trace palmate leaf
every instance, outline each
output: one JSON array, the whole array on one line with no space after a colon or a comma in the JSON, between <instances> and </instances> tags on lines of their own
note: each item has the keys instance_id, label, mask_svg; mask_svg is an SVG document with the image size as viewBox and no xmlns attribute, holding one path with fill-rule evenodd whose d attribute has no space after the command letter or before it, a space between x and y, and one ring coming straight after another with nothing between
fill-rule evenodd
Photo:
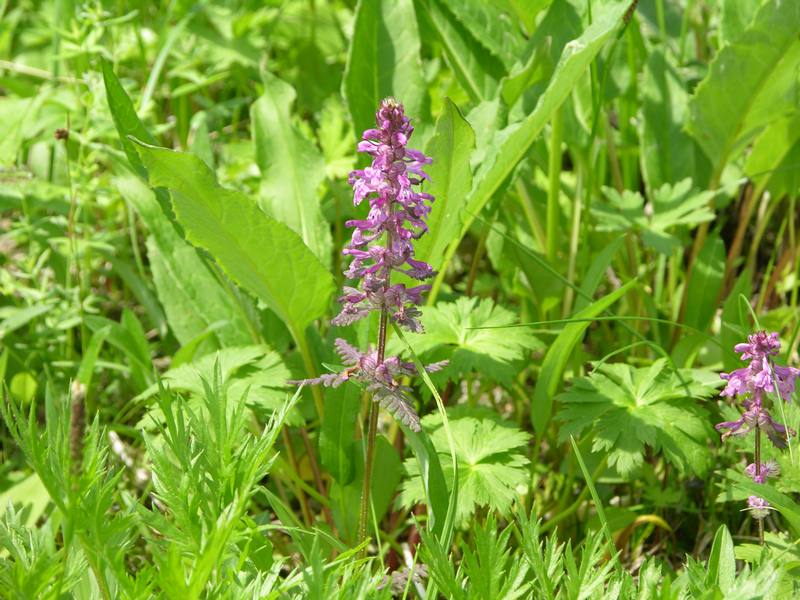
<instances>
[{"instance_id":1,"label":"palmate leaf","mask_svg":"<svg viewBox=\"0 0 800 600\"><path fill-rule=\"evenodd\" d=\"M562 441L585 432L593 436L593 451L607 452L609 463L624 477L630 476L636 468L642 465L646 446L657 452L663 452L667 460L681 471L702 474L709 468L711 457L705 442L713 432L708 422L708 413L696 401L714 394L714 386L698 382L687 369L677 372L662 359L645 368L636 368L626 364L604 364L587 377L577 378L570 390L557 397L563 405L556 418L563 423L559 436Z\"/></svg>"},{"instance_id":2,"label":"palmate leaf","mask_svg":"<svg viewBox=\"0 0 800 600\"><path fill-rule=\"evenodd\" d=\"M452 303L439 302L435 307L425 308L422 319L425 333L408 335L409 341L418 353L431 353L431 361L446 358L450 361L442 373L452 379L457 379L473 371L479 371L487 377L502 383L508 383L517 372L513 362L522 359L527 351L543 348L542 342L529 332L528 328L511 327L519 321L514 313L488 299L462 297Z\"/></svg>"},{"instance_id":3,"label":"palmate leaf","mask_svg":"<svg viewBox=\"0 0 800 600\"><path fill-rule=\"evenodd\" d=\"M455 451L458 464L458 504L456 508L456 525L464 525L479 506L486 506L503 514L507 514L517 493L516 488L527 483L528 477L526 466L529 462L524 451L531 436L508 422L501 420L494 411L462 407L448 410L449 422L455 444ZM439 455L448 487L452 488L453 477L449 446L439 413L422 418L422 423ZM425 500L417 459L409 458L403 463L410 477L404 483L401 495L401 501L406 507Z\"/></svg>"},{"instance_id":4,"label":"palmate leaf","mask_svg":"<svg viewBox=\"0 0 800 600\"><path fill-rule=\"evenodd\" d=\"M613 188L603 187L607 199L603 202L593 204L592 211L598 222L597 230L601 231L622 232L631 232L641 235L644 244L667 256L672 255L675 249L681 247L682 242L675 234L674 229L680 227L692 228L715 217L708 205L713 192L699 192L692 189L692 180L687 178L674 185L665 184L652 192L651 202L646 211L645 200L638 191L624 190L621 194Z\"/></svg>"}]
</instances>

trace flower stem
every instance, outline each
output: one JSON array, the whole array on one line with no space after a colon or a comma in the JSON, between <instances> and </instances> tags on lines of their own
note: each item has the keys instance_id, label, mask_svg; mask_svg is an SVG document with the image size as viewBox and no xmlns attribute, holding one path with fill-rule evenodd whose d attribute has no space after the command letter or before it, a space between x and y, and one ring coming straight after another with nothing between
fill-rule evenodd
<instances>
[{"instance_id":1,"label":"flower stem","mask_svg":"<svg viewBox=\"0 0 800 600\"><path fill-rule=\"evenodd\" d=\"M761 472L761 432L758 423L755 424L755 445L754 454L756 479L760 480ZM757 519L758 525L759 542L763 547L764 541L764 533L763 518Z\"/></svg>"},{"instance_id":2,"label":"flower stem","mask_svg":"<svg viewBox=\"0 0 800 600\"><path fill-rule=\"evenodd\" d=\"M365 462L359 521L358 542L361 543L367 539L367 525L369 513L371 485L372 471L374 460L375 445L377 430L377 419L380 405L373 399L370 403L367 439L367 450ZM377 360L379 365L384 362L387 331L388 314L385 308L381 312L378 337ZM366 546L361 552L362 556L366 553Z\"/></svg>"}]
</instances>

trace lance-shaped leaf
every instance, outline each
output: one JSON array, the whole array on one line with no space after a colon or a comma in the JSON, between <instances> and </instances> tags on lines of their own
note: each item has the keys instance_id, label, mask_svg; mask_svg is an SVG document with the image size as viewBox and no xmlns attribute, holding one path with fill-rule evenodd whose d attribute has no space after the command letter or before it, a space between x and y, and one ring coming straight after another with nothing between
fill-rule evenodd
<instances>
[{"instance_id":1,"label":"lance-shaped leaf","mask_svg":"<svg viewBox=\"0 0 800 600\"><path fill-rule=\"evenodd\" d=\"M426 90L419 53L420 44L414 8L412 0L360 0L357 6L352 40L343 81L343 94L347 101L357 134L375 125L374 115L382 98L392 95L403 103L408 114L419 118L422 114L425 102Z\"/></svg>"},{"instance_id":2,"label":"lance-shaped leaf","mask_svg":"<svg viewBox=\"0 0 800 600\"><path fill-rule=\"evenodd\" d=\"M317 191L325 176L325 164L322 155L313 142L291 123L291 109L297 95L292 86L267 72L264 76L264 93L251 107L251 114L257 163L262 175L259 203L265 212L284 223L301 236L304 242L325 265L330 264L332 244L329 224L323 217Z\"/></svg>"},{"instance_id":3,"label":"lance-shaped leaf","mask_svg":"<svg viewBox=\"0 0 800 600\"><path fill-rule=\"evenodd\" d=\"M547 122L566 99L579 79L621 23L622 18L630 3L626 1L611 1L598 10L593 23L579 37L566 45L551 79L532 113L522 122L512 125L500 132L497 149L484 163L476 175L473 189L463 213L461 237L465 235L475 217L499 188L526 154Z\"/></svg>"},{"instance_id":4,"label":"lance-shaped leaf","mask_svg":"<svg viewBox=\"0 0 800 600\"><path fill-rule=\"evenodd\" d=\"M417 242L415 249L416 258L429 263L435 269L440 269L446 246L459 235L460 227L459 214L472 185L472 176L470 168L470 156L475 147L475 136L473 130L453 102L447 99L444 110L437 121L434 135L426 146L426 154L434 158L432 163L427 169L431 179L430 184L426 184L426 190L436 198L427 222L430 231Z\"/></svg>"},{"instance_id":5,"label":"lance-shaped leaf","mask_svg":"<svg viewBox=\"0 0 800 600\"><path fill-rule=\"evenodd\" d=\"M309 323L324 313L334 288L333 278L295 232L262 212L254 201L239 192L221 187L208 167L194 155L146 145L140 142L139 149L153 185L168 187L172 192L175 212L190 241L210 253L226 273L238 284L265 302L286 324L298 340Z\"/></svg>"},{"instance_id":6,"label":"lance-shaped leaf","mask_svg":"<svg viewBox=\"0 0 800 600\"><path fill-rule=\"evenodd\" d=\"M689 132L694 136L714 165L713 183L717 183L725 165L738 156L760 131L772 121L796 109L797 103L797 69L800 64L800 2L771 1L764 4L749 27L731 44L723 48L715 58L706 77L698 86L690 104Z\"/></svg>"}]
</instances>

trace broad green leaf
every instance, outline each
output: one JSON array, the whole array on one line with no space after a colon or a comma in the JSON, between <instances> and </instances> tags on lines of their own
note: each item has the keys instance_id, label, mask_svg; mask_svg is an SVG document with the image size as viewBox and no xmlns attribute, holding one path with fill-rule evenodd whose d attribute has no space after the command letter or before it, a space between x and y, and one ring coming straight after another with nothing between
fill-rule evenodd
<instances>
[{"instance_id":1,"label":"broad green leaf","mask_svg":"<svg viewBox=\"0 0 800 600\"><path fill-rule=\"evenodd\" d=\"M750 313L742 303L740 297L750 298L752 294L752 276L749 270L744 269L738 278L723 304L719 337L723 350L723 370L729 372L742 366L739 355L733 352L733 347L747 337L750 324Z\"/></svg>"},{"instance_id":2,"label":"broad green leaf","mask_svg":"<svg viewBox=\"0 0 800 600\"><path fill-rule=\"evenodd\" d=\"M490 54L482 44L462 24L455 15L442 4L442 0L418 0L417 4L430 23L430 27L440 40L445 57L457 80L473 102L492 99L496 94L499 81L505 73L502 63Z\"/></svg>"},{"instance_id":3,"label":"broad green leaf","mask_svg":"<svg viewBox=\"0 0 800 600\"><path fill-rule=\"evenodd\" d=\"M161 209L152 190L139 178L129 175L115 179L115 184L124 199L132 205L150 233L147 243L148 257L157 294L167 316L168 323L178 341L183 345L190 343L218 322L227 323L225 327L215 329L201 348L202 353L221 347L247 344L253 341L243 314L248 299L240 298L241 305L214 275L204 260L198 255L197 250L181 238Z\"/></svg>"},{"instance_id":4,"label":"broad green leaf","mask_svg":"<svg viewBox=\"0 0 800 600\"><path fill-rule=\"evenodd\" d=\"M500 10L495 4L481 0L442 0L442 2L462 25L470 32L475 39L495 57L501 61L507 71L517 62L525 47L525 41L519 28L509 15Z\"/></svg>"},{"instance_id":5,"label":"broad green leaf","mask_svg":"<svg viewBox=\"0 0 800 600\"><path fill-rule=\"evenodd\" d=\"M296 339L300 339L306 326L324 313L334 289L333 278L295 232L264 214L251 199L238 192L221 187L208 167L199 159L192 155L140 144L140 151L150 174L152 184L171 188L175 211L191 242L210 252L220 266L234 281L266 303L286 324Z\"/></svg>"},{"instance_id":6,"label":"broad green leaf","mask_svg":"<svg viewBox=\"0 0 800 600\"><path fill-rule=\"evenodd\" d=\"M37 318L53 309L54 305L45 303L24 307L5 306L0 307L0 342L6 336L12 332L24 326Z\"/></svg>"},{"instance_id":7,"label":"broad green leaf","mask_svg":"<svg viewBox=\"0 0 800 600\"><path fill-rule=\"evenodd\" d=\"M734 484L732 498L727 498L723 492L719 499L744 501L751 495L756 495L768 501L770 505L780 513L789 525L795 536L800 535L800 505L789 496L776 490L770 483L760 484L743 474L729 469L726 473L728 477Z\"/></svg>"},{"instance_id":8,"label":"broad green leaf","mask_svg":"<svg viewBox=\"0 0 800 600\"><path fill-rule=\"evenodd\" d=\"M455 518L457 526L463 526L479 507L487 507L506 515L517 495L516 488L528 482L526 447L530 436L512 423L501 420L493 411L460 407L448 410L458 464L458 504ZM444 473L448 486L452 486L453 473L450 463L450 451L440 415L436 413L422 419L423 428L430 436L444 467ZM416 461L410 458L405 463L405 467L410 476L404 483L400 499L408 507L424 499L423 489Z\"/></svg>"},{"instance_id":9,"label":"broad green leaf","mask_svg":"<svg viewBox=\"0 0 800 600\"><path fill-rule=\"evenodd\" d=\"M744 170L747 176L762 188L774 178L779 179L785 174L778 171L797 171L797 161L790 161L788 165L784 165L785 160L797 146L800 136L800 110L793 115L776 120L756 139L746 161ZM791 186L786 191L793 190ZM780 169L784 166L789 168Z\"/></svg>"},{"instance_id":10,"label":"broad green leaf","mask_svg":"<svg viewBox=\"0 0 800 600\"><path fill-rule=\"evenodd\" d=\"M439 302L435 307L426 307L422 317L425 334L407 334L407 339L418 354L434 352L431 360L448 358L450 362L443 372L444 376L456 381L473 372L482 372L490 379L510 384L519 369L513 362L523 359L528 351L542 348L543 344L524 327L515 327L518 321L514 313L488 299L461 297L454 303Z\"/></svg>"},{"instance_id":11,"label":"broad green leaf","mask_svg":"<svg viewBox=\"0 0 800 600\"><path fill-rule=\"evenodd\" d=\"M322 465L339 484L345 485L351 482L354 476L354 462L361 459L355 455L355 432L357 419L361 404L359 387L351 385L347 385L327 391L325 401L326 408L320 431L319 440L320 458Z\"/></svg>"},{"instance_id":12,"label":"broad green leaf","mask_svg":"<svg viewBox=\"0 0 800 600\"><path fill-rule=\"evenodd\" d=\"M343 83L343 90L355 128L356 135L360 135L361 131L375 126L375 113L381 100L391 95L404 104L406 113L413 118L424 117L426 90L420 58L420 45L413 0L359 0L356 12L352 41L349 49Z\"/></svg>"},{"instance_id":13,"label":"broad green leaf","mask_svg":"<svg viewBox=\"0 0 800 600\"><path fill-rule=\"evenodd\" d=\"M426 146L426 154L433 158L433 163L426 169L431 179L425 190L436 198L427 222L429 230L415 245L415 254L418 259L428 262L436 269L440 268L447 245L458 236L460 228L459 215L462 206L472 186L472 176L470 166L470 156L475 146L475 134L456 106L447 98L444 110L437 121L434 134Z\"/></svg>"},{"instance_id":14,"label":"broad green leaf","mask_svg":"<svg viewBox=\"0 0 800 600\"><path fill-rule=\"evenodd\" d=\"M713 235L708 237L692 268L688 284L686 311L684 321L688 325L703 330L709 325L717 308L717 300L723 280L726 255L724 242L717 236Z\"/></svg>"},{"instance_id":15,"label":"broad green leaf","mask_svg":"<svg viewBox=\"0 0 800 600\"><path fill-rule=\"evenodd\" d=\"M684 179L695 175L695 147L692 139L684 130L684 124L687 118L689 97L685 82L675 67L671 64L663 50L656 48L649 54L642 83L642 114L641 157L642 175L649 190L654 190L666 183L674 184Z\"/></svg>"},{"instance_id":16,"label":"broad green leaf","mask_svg":"<svg viewBox=\"0 0 800 600\"><path fill-rule=\"evenodd\" d=\"M599 8L594 15L594 21L581 36L566 45L549 83L539 100L533 112L522 122L510 126L501 132L495 152L490 155L476 174L473 189L463 212L461 238L465 235L475 217L504 182L527 152L547 122L566 99L576 83L585 73L591 63L621 23L623 15L630 3L622 0L614 0Z\"/></svg>"},{"instance_id":17,"label":"broad green leaf","mask_svg":"<svg viewBox=\"0 0 800 600\"><path fill-rule=\"evenodd\" d=\"M580 319L564 327L550 347L543 361L531 403L531 420L538 435L542 436L551 417L553 399L559 387L564 370L575 346L581 341L586 330L591 322L587 320L599 315L618 300L637 282L631 281L596 301L573 315L574 319Z\"/></svg>"},{"instance_id":18,"label":"broad green leaf","mask_svg":"<svg viewBox=\"0 0 800 600\"><path fill-rule=\"evenodd\" d=\"M721 0L720 13L720 25L719 29L721 45L723 46L733 43L744 32L755 16L760 5L764 3L763 0Z\"/></svg>"},{"instance_id":19,"label":"broad green leaf","mask_svg":"<svg viewBox=\"0 0 800 600\"><path fill-rule=\"evenodd\" d=\"M292 86L269 73L264 74L264 93L250 108L257 163L261 172L260 204L266 213L287 225L298 234L324 265L329 265L331 261L332 242L329 225L322 214L317 191L325 176L324 159L313 141L292 124L291 110L297 95Z\"/></svg>"},{"instance_id":20,"label":"broad green leaf","mask_svg":"<svg viewBox=\"0 0 800 600\"><path fill-rule=\"evenodd\" d=\"M712 185L717 183L725 165L738 156L757 134L773 121L797 109L797 69L800 64L800 40L797 33L800 28L800 3L777 0L771 0L761 7L749 27L731 44L719 51L710 66L708 74L698 86L690 103L689 131L696 139L714 166Z\"/></svg>"},{"instance_id":21,"label":"broad green leaf","mask_svg":"<svg viewBox=\"0 0 800 600\"><path fill-rule=\"evenodd\" d=\"M609 465L624 477L628 477L643 463L646 446L664 454L666 459L681 471L702 475L710 466L711 456L706 443L711 435L707 412L699 406L697 400L706 398L716 393L713 387L695 381L689 371L676 372L663 358L648 367L638 369L623 363L603 364L588 376L576 379L568 391L557 397L562 406L556 418L563 423L559 435L560 441L585 432L593 437L592 451L608 455Z\"/></svg>"},{"instance_id":22,"label":"broad green leaf","mask_svg":"<svg viewBox=\"0 0 800 600\"><path fill-rule=\"evenodd\" d=\"M707 565L706 585L710 586L717 585L723 594L727 594L735 580L736 574L736 569L734 549L734 544L730 532L724 524L718 528L713 541Z\"/></svg>"},{"instance_id":23,"label":"broad green leaf","mask_svg":"<svg viewBox=\"0 0 800 600\"><path fill-rule=\"evenodd\" d=\"M575 311L580 311L590 304L595 293L602 280L606 277L607 269L616 256L624 241L623 237L618 237L597 254L592 263L581 278L581 284L580 289L582 293L578 295L575 304Z\"/></svg>"}]
</instances>

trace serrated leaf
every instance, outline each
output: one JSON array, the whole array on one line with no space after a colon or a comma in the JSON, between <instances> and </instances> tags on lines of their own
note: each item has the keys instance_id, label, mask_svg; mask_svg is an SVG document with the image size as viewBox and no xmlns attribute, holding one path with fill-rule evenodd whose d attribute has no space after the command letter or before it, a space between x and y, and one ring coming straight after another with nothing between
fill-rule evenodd
<instances>
[{"instance_id":1,"label":"serrated leaf","mask_svg":"<svg viewBox=\"0 0 800 600\"><path fill-rule=\"evenodd\" d=\"M565 327L547 351L537 381L532 400L531 420L538 435L542 435L550 419L553 399L561 382L561 378L570 356L574 348L582 338L590 323L588 320L599 315L619 299L636 283L631 281L580 310L575 312L573 316L576 320Z\"/></svg>"},{"instance_id":2,"label":"serrated leaf","mask_svg":"<svg viewBox=\"0 0 800 600\"><path fill-rule=\"evenodd\" d=\"M677 372L662 359L645 368L636 368L626 364L603 364L588 376L576 379L570 389L556 398L563 405L556 418L563 423L558 437L562 441L585 432L593 437L593 451L607 453L609 462L623 477L628 477L644 462L645 445L657 452L663 451L666 459L681 471L702 475L709 469L711 457L706 443L711 434L707 412L698 405L697 400L709 397L715 393L714 387L698 383L686 369Z\"/></svg>"},{"instance_id":3,"label":"serrated leaf","mask_svg":"<svg viewBox=\"0 0 800 600\"><path fill-rule=\"evenodd\" d=\"M603 187L605 197L603 201L593 203L591 210L597 221L597 230L613 232L630 232L640 235L644 244L667 256L671 256L677 248L682 247L682 240L676 234L675 228L693 228L701 223L713 220L716 214L708 207L713 192L701 192L691 189L692 180L687 178L674 185L665 184L651 192L651 201L647 207L644 199L638 191L624 190L620 194L615 188Z\"/></svg>"},{"instance_id":4,"label":"serrated leaf","mask_svg":"<svg viewBox=\"0 0 800 600\"><path fill-rule=\"evenodd\" d=\"M433 157L433 163L426 169L431 179L425 191L433 195L436 199L432 210L427 221L429 232L418 241L415 248L415 257L429 263L436 269L440 268L447 245L458 236L461 226L459 219L461 208L472 186L472 175L470 167L470 156L475 147L475 134L454 103L446 98L444 110L437 121L434 134L426 146L426 155Z\"/></svg>"},{"instance_id":5,"label":"serrated leaf","mask_svg":"<svg viewBox=\"0 0 800 600\"><path fill-rule=\"evenodd\" d=\"M481 45L490 52L504 64L506 70L510 69L519 59L525 48L525 41L518 26L517 27L510 17L493 4L484 0L443 0L443 2L453 14Z\"/></svg>"},{"instance_id":6,"label":"serrated leaf","mask_svg":"<svg viewBox=\"0 0 800 600\"><path fill-rule=\"evenodd\" d=\"M251 107L250 111L257 164L261 172L260 204L266 213L287 225L298 234L324 265L329 265L331 261L332 241L329 224L323 217L317 191L325 176L324 160L314 141L308 138L292 124L291 110L297 96L292 86L269 73L264 73L264 93Z\"/></svg>"},{"instance_id":7,"label":"serrated leaf","mask_svg":"<svg viewBox=\"0 0 800 600\"><path fill-rule=\"evenodd\" d=\"M797 109L797 69L800 64L800 43L797 33L800 28L800 3L774 0L763 4L750 25L734 42L720 50L712 62L708 74L698 86L690 103L690 118L687 126L713 164L717 182L725 165L739 155L750 141L771 122Z\"/></svg>"},{"instance_id":8,"label":"serrated leaf","mask_svg":"<svg viewBox=\"0 0 800 600\"><path fill-rule=\"evenodd\" d=\"M457 379L473 371L477 371L494 380L509 383L518 370L511 363L523 358L528 351L544 347L542 342L523 327L514 327L519 322L515 314L489 299L461 297L454 303L439 302L435 307L426 307L422 317L425 334L408 334L408 340L417 353L426 353L436 350L436 359L447 358L450 362L443 372L452 379Z\"/></svg>"},{"instance_id":9,"label":"serrated leaf","mask_svg":"<svg viewBox=\"0 0 800 600\"><path fill-rule=\"evenodd\" d=\"M431 27L441 42L444 55L458 82L474 103L491 99L496 95L499 80L505 73L501 62L490 54L482 44L463 25L450 10L443 6L441 0L418 0L417 4L430 23Z\"/></svg>"},{"instance_id":10,"label":"serrated leaf","mask_svg":"<svg viewBox=\"0 0 800 600\"><path fill-rule=\"evenodd\" d=\"M171 188L176 213L190 241L210 252L220 266L234 281L266 303L286 324L296 339L302 336L306 326L324 313L334 289L334 279L294 231L264 214L251 199L236 191L221 187L208 167L193 155L150 146L140 143L139 147L153 184Z\"/></svg>"},{"instance_id":11,"label":"serrated leaf","mask_svg":"<svg viewBox=\"0 0 800 600\"><path fill-rule=\"evenodd\" d=\"M358 136L364 130L375 126L375 113L381 100L388 96L393 96L403 103L407 114L416 118L424 117L425 98L427 93L419 54L420 45L413 0L358 0L351 44L349 50L342 88Z\"/></svg>"},{"instance_id":12,"label":"serrated leaf","mask_svg":"<svg viewBox=\"0 0 800 600\"><path fill-rule=\"evenodd\" d=\"M529 462L525 454L530 435L509 422L504 421L491 411L462 407L448 410L449 421L455 444L455 450L458 463L458 504L456 510L456 523L462 527L478 507L484 506L507 515L517 493L516 488L527 483L528 477L526 466ZM428 432L440 458L448 487L452 487L453 477L449 446L440 415L432 414L422 419L423 428ZM405 468L411 477L404 483L400 499L407 507L425 499L416 460L411 458L405 461Z\"/></svg>"}]
</instances>

